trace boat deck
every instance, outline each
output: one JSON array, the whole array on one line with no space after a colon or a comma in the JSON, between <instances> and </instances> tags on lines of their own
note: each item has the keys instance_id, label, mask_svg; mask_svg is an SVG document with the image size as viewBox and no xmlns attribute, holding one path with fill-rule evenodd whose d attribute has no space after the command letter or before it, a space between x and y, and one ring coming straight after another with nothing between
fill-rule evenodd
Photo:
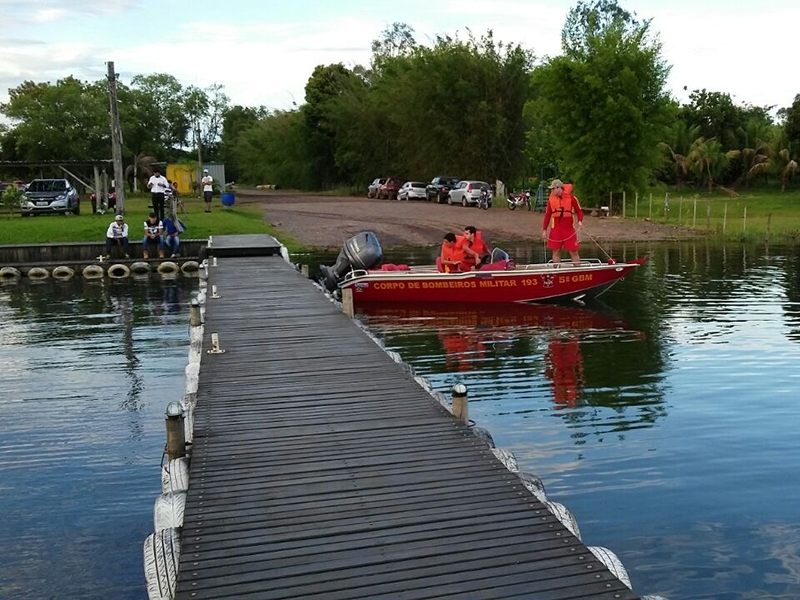
<instances>
[{"instance_id":1,"label":"boat deck","mask_svg":"<svg viewBox=\"0 0 800 600\"><path fill-rule=\"evenodd\" d=\"M240 598L277 599L464 599L491 598L631 600L638 597L607 570L500 462L469 428L457 420L314 286L277 255L252 258L220 257L208 276L221 298L207 300L204 348L210 348L211 333L217 333L224 354L203 354L176 597L181 600Z\"/></svg>"}]
</instances>

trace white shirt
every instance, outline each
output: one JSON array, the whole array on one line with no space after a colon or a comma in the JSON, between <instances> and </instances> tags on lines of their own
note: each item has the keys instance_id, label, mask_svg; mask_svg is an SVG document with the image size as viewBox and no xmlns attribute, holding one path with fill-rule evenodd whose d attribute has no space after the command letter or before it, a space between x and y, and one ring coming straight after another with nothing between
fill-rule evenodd
<instances>
[{"instance_id":1,"label":"white shirt","mask_svg":"<svg viewBox=\"0 0 800 600\"><path fill-rule=\"evenodd\" d=\"M114 221L109 226L107 230L107 238L119 238L128 237L128 224L124 223L120 226L118 222Z\"/></svg>"},{"instance_id":2,"label":"white shirt","mask_svg":"<svg viewBox=\"0 0 800 600\"><path fill-rule=\"evenodd\" d=\"M163 228L163 223L159 220L154 224L150 223L149 219L144 222L144 230L145 234L149 233L154 235L158 235L162 232Z\"/></svg>"},{"instance_id":3,"label":"white shirt","mask_svg":"<svg viewBox=\"0 0 800 600\"><path fill-rule=\"evenodd\" d=\"M213 177L207 174L202 178L201 182L203 186L203 192L209 191L213 191Z\"/></svg>"},{"instance_id":4,"label":"white shirt","mask_svg":"<svg viewBox=\"0 0 800 600\"><path fill-rule=\"evenodd\" d=\"M167 188L169 184L168 180L162 175L158 176L158 177L154 175L149 178L148 182L148 186L152 193L164 193Z\"/></svg>"}]
</instances>

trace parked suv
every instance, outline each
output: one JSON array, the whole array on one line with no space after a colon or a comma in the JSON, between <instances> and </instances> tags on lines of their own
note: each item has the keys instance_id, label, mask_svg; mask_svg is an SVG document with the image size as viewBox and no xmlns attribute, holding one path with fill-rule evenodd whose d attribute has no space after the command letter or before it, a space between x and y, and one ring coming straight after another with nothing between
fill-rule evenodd
<instances>
[{"instance_id":1,"label":"parked suv","mask_svg":"<svg viewBox=\"0 0 800 600\"><path fill-rule=\"evenodd\" d=\"M67 179L35 179L29 183L23 195L21 206L21 215L25 217L35 214L53 214L58 213L65 214L70 212L76 215L80 214L80 199L77 191Z\"/></svg>"},{"instance_id":2,"label":"parked suv","mask_svg":"<svg viewBox=\"0 0 800 600\"><path fill-rule=\"evenodd\" d=\"M450 190L454 188L459 181L459 177L447 176L435 176L426 188L426 196L428 200L434 200L438 203L443 203L447 201Z\"/></svg>"}]
</instances>

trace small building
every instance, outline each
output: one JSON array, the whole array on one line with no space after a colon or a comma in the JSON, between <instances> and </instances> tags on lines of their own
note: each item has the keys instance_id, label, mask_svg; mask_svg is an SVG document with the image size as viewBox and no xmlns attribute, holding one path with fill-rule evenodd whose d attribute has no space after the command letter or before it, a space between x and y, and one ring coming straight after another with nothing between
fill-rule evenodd
<instances>
[{"instance_id":1,"label":"small building","mask_svg":"<svg viewBox=\"0 0 800 600\"><path fill-rule=\"evenodd\" d=\"M202 178L202 169L208 169L211 176L213 177L215 190L224 190L226 185L225 174L225 165L221 163L205 163L201 169L197 169L193 165L181 164L167 164L165 176L169 180L177 183L177 189L179 194L184 195L188 195L194 192L199 192L198 183Z\"/></svg>"}]
</instances>

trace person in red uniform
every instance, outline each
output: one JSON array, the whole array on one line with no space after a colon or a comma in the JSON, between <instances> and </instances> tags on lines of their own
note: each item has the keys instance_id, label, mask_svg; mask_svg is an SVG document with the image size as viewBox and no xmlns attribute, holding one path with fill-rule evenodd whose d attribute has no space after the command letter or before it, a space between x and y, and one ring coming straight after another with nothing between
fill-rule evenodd
<instances>
[{"instance_id":1,"label":"person in red uniform","mask_svg":"<svg viewBox=\"0 0 800 600\"><path fill-rule=\"evenodd\" d=\"M473 226L466 226L463 235L459 236L462 244L465 248L465 256L462 262L461 269L465 271L478 268L482 263L484 256L490 253L489 249L483 238L482 233Z\"/></svg>"},{"instance_id":2,"label":"person in red uniform","mask_svg":"<svg viewBox=\"0 0 800 600\"><path fill-rule=\"evenodd\" d=\"M577 229L582 229L583 213L578 200L572 193L573 184L565 184L559 179L555 179L548 188L551 190L543 222L542 239L547 242L546 246L552 250L552 260L554 267L559 267L561 260L561 248L566 249L569 253L574 266L580 266L579 243L575 222L577 219Z\"/></svg>"}]
</instances>

